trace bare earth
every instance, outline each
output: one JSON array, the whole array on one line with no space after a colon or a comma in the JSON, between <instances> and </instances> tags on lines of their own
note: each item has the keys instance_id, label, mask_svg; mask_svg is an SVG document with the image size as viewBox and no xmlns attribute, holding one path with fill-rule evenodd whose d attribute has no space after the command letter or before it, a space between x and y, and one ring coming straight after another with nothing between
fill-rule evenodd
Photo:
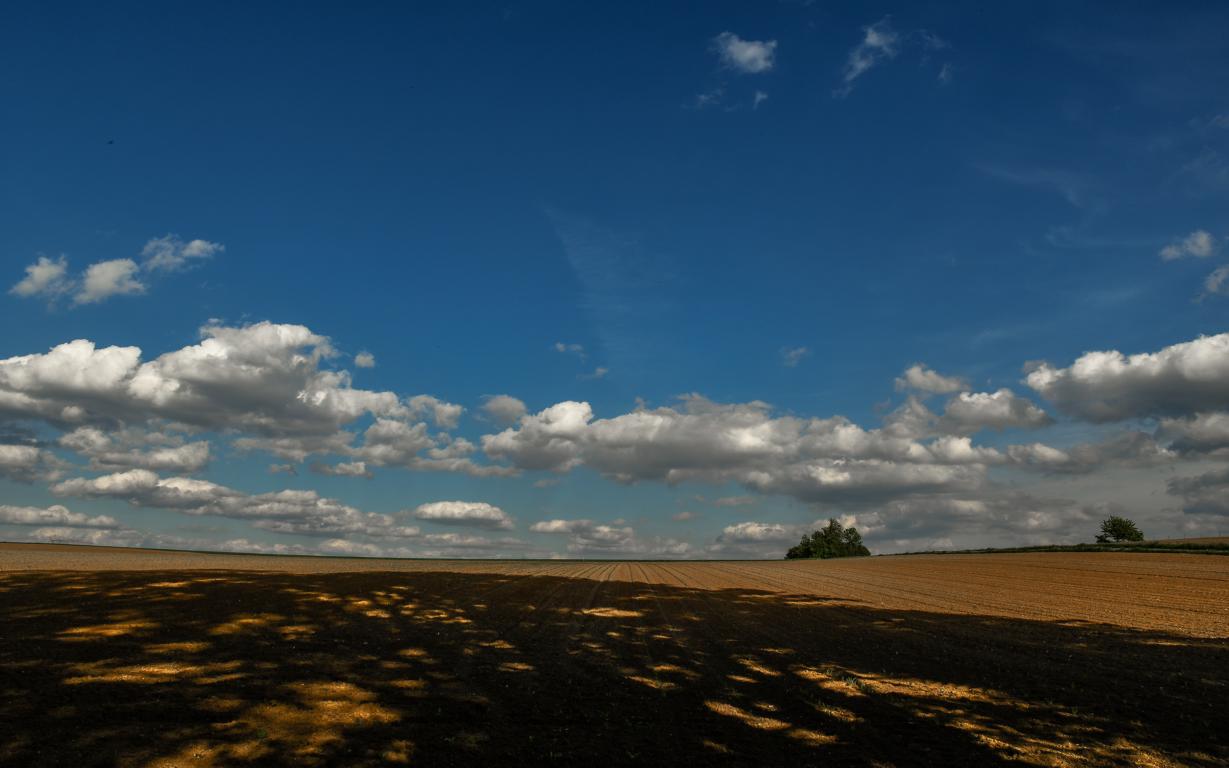
<instances>
[{"instance_id":1,"label":"bare earth","mask_svg":"<svg viewBox=\"0 0 1229 768\"><path fill-rule=\"evenodd\" d=\"M643 764L648 765L1226 765L1229 753L1229 558L1186 554L1128 553L1044 553L898 557L816 562L638 563L519 561L412 561L219 555L0 543L0 764L62 766Z\"/></svg>"}]
</instances>

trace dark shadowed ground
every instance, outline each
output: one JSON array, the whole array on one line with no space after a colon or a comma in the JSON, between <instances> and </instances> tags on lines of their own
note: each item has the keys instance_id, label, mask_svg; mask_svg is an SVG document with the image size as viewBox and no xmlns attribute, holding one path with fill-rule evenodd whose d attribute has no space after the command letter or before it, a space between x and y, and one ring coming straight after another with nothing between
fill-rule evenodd
<instances>
[{"instance_id":1,"label":"dark shadowed ground","mask_svg":"<svg viewBox=\"0 0 1229 768\"><path fill-rule=\"evenodd\" d=\"M577 564L568 575L483 573L479 569L296 573L227 570L15 571L0 573L0 764L17 766L687 764L789 765L1224 764L1229 760L1229 644L1224 637L1090 623L876 607L866 597L788 591L789 579L769 590L711 584L682 565L624 563L616 568Z\"/></svg>"}]
</instances>

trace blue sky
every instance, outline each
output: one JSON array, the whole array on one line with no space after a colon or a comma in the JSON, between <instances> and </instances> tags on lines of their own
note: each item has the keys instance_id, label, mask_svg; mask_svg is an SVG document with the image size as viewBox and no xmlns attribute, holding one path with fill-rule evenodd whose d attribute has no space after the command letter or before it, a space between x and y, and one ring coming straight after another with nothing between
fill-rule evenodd
<instances>
[{"instance_id":1,"label":"blue sky","mask_svg":"<svg viewBox=\"0 0 1229 768\"><path fill-rule=\"evenodd\" d=\"M876 551L1089 539L1105 513L1129 513L1152 536L1213 535L1227 530L1229 411L1229 99L1229 10L1215 3L1156 6L921 4L901 5L778 3L452 5L444 8L223 6L9 4L0 13L0 251L6 288L0 313L0 537L198 548L457 556L775 556L815 521L834 516L858 525Z\"/></svg>"}]
</instances>

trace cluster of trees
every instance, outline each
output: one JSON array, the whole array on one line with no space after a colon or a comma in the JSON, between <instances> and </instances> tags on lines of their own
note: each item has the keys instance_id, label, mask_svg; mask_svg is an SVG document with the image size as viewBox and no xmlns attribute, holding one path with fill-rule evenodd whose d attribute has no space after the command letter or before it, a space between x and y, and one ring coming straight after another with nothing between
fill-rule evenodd
<instances>
[{"instance_id":1,"label":"cluster of trees","mask_svg":"<svg viewBox=\"0 0 1229 768\"><path fill-rule=\"evenodd\" d=\"M817 558L822 559L857 556L869 556L870 552L863 544L861 537L855 527L843 528L836 519L830 519L827 526L808 535L804 535L799 545L790 548L786 555L786 559L802 559Z\"/></svg>"},{"instance_id":2,"label":"cluster of trees","mask_svg":"<svg viewBox=\"0 0 1229 768\"><path fill-rule=\"evenodd\" d=\"M1101 533L1096 536L1097 543L1123 542L1138 542L1144 540L1144 535L1134 522L1126 518L1118 516L1112 516L1101 522Z\"/></svg>"}]
</instances>

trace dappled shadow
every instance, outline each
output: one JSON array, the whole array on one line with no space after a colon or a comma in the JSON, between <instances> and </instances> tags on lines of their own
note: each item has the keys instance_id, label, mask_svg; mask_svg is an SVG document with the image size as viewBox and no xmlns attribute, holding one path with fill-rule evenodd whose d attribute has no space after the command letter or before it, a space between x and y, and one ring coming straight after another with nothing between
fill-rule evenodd
<instances>
[{"instance_id":1,"label":"dappled shadow","mask_svg":"<svg viewBox=\"0 0 1229 768\"><path fill-rule=\"evenodd\" d=\"M413 765L561 763L600 764L1043 764L1222 764L1229 756L1229 648L1224 640L1091 625L881 609L807 595L571 578L451 572L380 572L303 575L234 571L32 572L0 574L0 765Z\"/></svg>"}]
</instances>

